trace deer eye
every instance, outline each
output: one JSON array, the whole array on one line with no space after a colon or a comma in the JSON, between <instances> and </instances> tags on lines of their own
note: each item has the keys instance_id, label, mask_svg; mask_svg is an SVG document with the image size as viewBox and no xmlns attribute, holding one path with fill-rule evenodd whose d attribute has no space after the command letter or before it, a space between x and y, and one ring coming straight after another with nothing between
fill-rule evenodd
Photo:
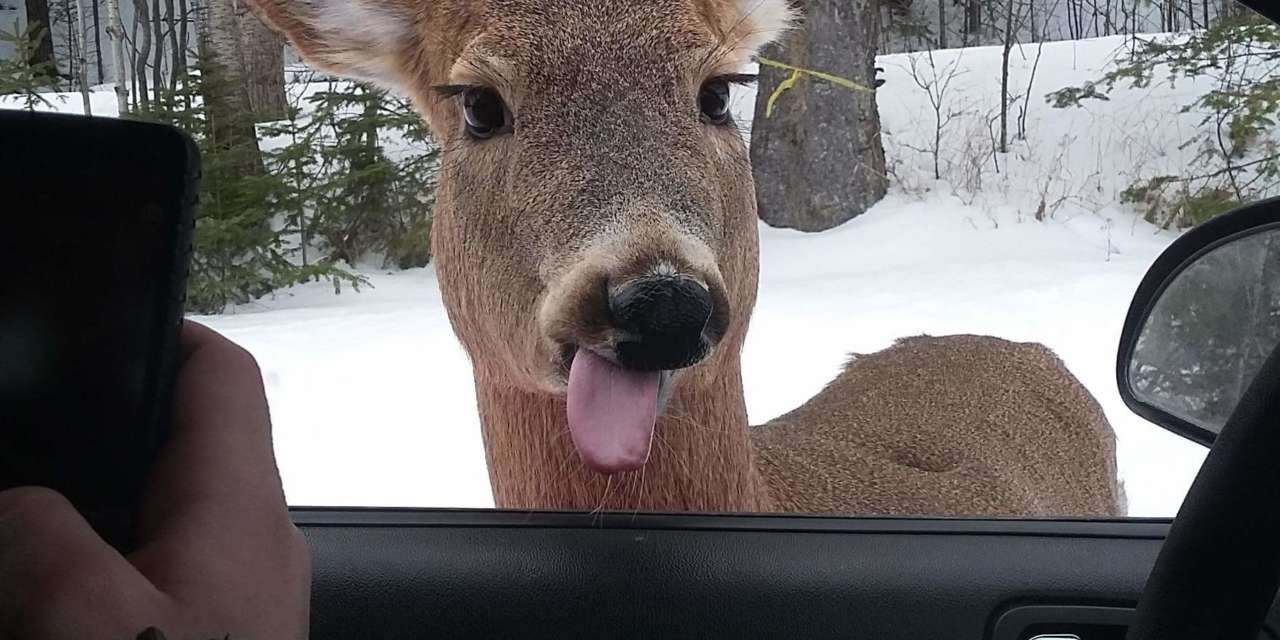
<instances>
[{"instance_id":1,"label":"deer eye","mask_svg":"<svg viewBox=\"0 0 1280 640\"><path fill-rule=\"evenodd\" d=\"M463 91L464 115L467 133L475 139L486 139L509 128L509 113L503 101L496 91L483 87L469 87Z\"/></svg>"},{"instance_id":2,"label":"deer eye","mask_svg":"<svg viewBox=\"0 0 1280 640\"><path fill-rule=\"evenodd\" d=\"M702 85L699 95L699 104L702 117L711 124L722 125L728 122L730 118L730 111L729 98L730 94L728 80L713 78Z\"/></svg>"}]
</instances>

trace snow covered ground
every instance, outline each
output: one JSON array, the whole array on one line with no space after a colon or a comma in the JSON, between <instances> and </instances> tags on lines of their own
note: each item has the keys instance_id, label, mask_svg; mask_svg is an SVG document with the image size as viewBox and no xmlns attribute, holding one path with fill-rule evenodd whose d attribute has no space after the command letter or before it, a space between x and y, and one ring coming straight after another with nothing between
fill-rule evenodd
<instances>
[{"instance_id":1,"label":"snow covered ground","mask_svg":"<svg viewBox=\"0 0 1280 640\"><path fill-rule=\"evenodd\" d=\"M1101 402L1119 437L1120 463L1134 515L1172 515L1200 463L1204 450L1129 413L1114 390L1114 354L1123 317L1138 280L1171 237L1140 227L1108 235L1094 219L1050 224L1011 221L993 229L986 213L966 207L947 195L913 202L895 194L871 212L834 231L816 236L762 228L762 287L744 357L746 396L753 423L763 422L805 401L836 373L847 353L875 351L906 335L969 332L1042 342L1052 347ZM390 274L367 271L374 288L335 296L325 284L308 285L229 315L201 318L255 352L264 369L276 427L277 449L290 500L295 504L491 506L468 364L449 327L430 268Z\"/></svg>"},{"instance_id":2,"label":"snow covered ground","mask_svg":"<svg viewBox=\"0 0 1280 640\"><path fill-rule=\"evenodd\" d=\"M1159 231L1119 204L1118 193L1140 176L1184 168L1191 152L1178 147L1196 132L1199 115L1178 110L1206 86L1188 81L1114 93L1111 100L1076 109L1054 110L1044 102L1044 93L1095 77L1125 40L1105 39L1045 44L1027 107L1027 140L1014 140L1007 155L992 156L988 121L999 101L1000 57L998 48L935 52L932 65L917 53L916 75L957 73L946 96L946 111L955 114L938 155L944 180L934 181L931 144L934 114L924 91L912 79L911 57L882 56L887 83L878 95L894 184L890 196L850 224L819 235L762 228L761 291L744 356L746 399L753 423L763 422L805 401L834 375L849 352L872 352L905 335L969 332L1044 343L1056 351L1102 404L1118 435L1120 466L1134 516L1169 516L1175 512L1206 451L1133 415L1115 391L1114 358L1123 317L1143 272L1176 234ZM251 349L263 367L274 419L279 460L289 500L294 505L491 506L468 363L451 332L431 268L392 273L363 268L373 287L337 295L323 283L300 286L220 316L199 318ZM1010 83L1016 93L1026 94L1037 52L1033 45L1014 52ZM93 94L95 114L114 114L114 96L106 90ZM752 95L747 90L735 99L740 120L750 118ZM56 109L78 112L80 96L70 95Z\"/></svg>"}]
</instances>

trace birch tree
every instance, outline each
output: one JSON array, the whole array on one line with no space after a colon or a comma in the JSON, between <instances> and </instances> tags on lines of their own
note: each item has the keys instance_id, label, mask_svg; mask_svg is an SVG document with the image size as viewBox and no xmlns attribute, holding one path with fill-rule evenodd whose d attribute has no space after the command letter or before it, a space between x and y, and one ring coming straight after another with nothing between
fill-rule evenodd
<instances>
[{"instance_id":1,"label":"birch tree","mask_svg":"<svg viewBox=\"0 0 1280 640\"><path fill-rule=\"evenodd\" d=\"M135 33L133 51L135 56L133 77L136 82L137 88L135 94L136 103L139 109L145 112L151 110L151 100L147 77L148 60L151 54L152 40L150 25L151 18L147 0L133 0Z\"/></svg>"},{"instance_id":2,"label":"birch tree","mask_svg":"<svg viewBox=\"0 0 1280 640\"><path fill-rule=\"evenodd\" d=\"M285 117L288 105L285 93L283 63L284 43L280 36L262 23L247 7L246 3L240 1L237 13L237 20L242 34L241 43L241 62L243 69L243 78L248 92L249 108L258 121L277 120Z\"/></svg>"},{"instance_id":3,"label":"birch tree","mask_svg":"<svg viewBox=\"0 0 1280 640\"><path fill-rule=\"evenodd\" d=\"M209 0L204 18L200 23L200 49L203 97L208 119L209 134L219 149L236 150L237 164L236 170L239 175L252 175L264 173L253 120L250 108L250 93L242 67L243 35L237 9L230 0Z\"/></svg>"},{"instance_id":4,"label":"birch tree","mask_svg":"<svg viewBox=\"0 0 1280 640\"><path fill-rule=\"evenodd\" d=\"M91 116L92 112L86 68L87 64L86 57L87 44L86 39L84 0L76 0L76 24L74 30L74 36L78 43L78 59L77 72L80 91L83 103L83 111L85 116Z\"/></svg>"},{"instance_id":5,"label":"birch tree","mask_svg":"<svg viewBox=\"0 0 1280 640\"><path fill-rule=\"evenodd\" d=\"M129 95L126 83L126 65L123 44L124 31L119 8L119 0L107 0L108 6L108 23L107 32L111 42L111 52L117 101L118 112L121 117L129 113Z\"/></svg>"}]
</instances>

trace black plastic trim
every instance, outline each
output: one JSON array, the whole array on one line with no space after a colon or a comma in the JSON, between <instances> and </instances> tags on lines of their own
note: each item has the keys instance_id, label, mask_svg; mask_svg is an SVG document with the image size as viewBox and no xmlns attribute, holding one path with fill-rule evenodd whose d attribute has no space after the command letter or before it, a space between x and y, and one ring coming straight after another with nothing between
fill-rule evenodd
<instances>
[{"instance_id":1,"label":"black plastic trim","mask_svg":"<svg viewBox=\"0 0 1280 640\"><path fill-rule=\"evenodd\" d=\"M1168 521L1114 521L968 520L731 515L605 514L456 510L303 508L292 511L313 551L312 637L316 640L375 637L391 640L430 637L469 638L940 638L989 639L999 614L1023 605L1133 607L1169 526Z\"/></svg>"},{"instance_id":2,"label":"black plastic trim","mask_svg":"<svg viewBox=\"0 0 1280 640\"><path fill-rule=\"evenodd\" d=\"M1171 519L996 519L853 517L819 515L616 513L590 513L561 511L520 511L480 509L353 508L294 507L289 510L295 524L303 528L497 528L556 529L620 529L831 533L936 534L1097 538L1164 539L1171 523Z\"/></svg>"},{"instance_id":3,"label":"black plastic trim","mask_svg":"<svg viewBox=\"0 0 1280 640\"><path fill-rule=\"evenodd\" d=\"M1127 406L1140 416L1175 433L1206 446L1211 446L1218 435L1212 431L1171 414L1138 399L1130 384L1128 368L1138 336L1150 312L1165 290L1182 272L1202 256L1225 244L1246 236L1254 235L1280 226L1280 198L1272 198L1247 205L1193 228L1175 241L1160 255L1147 272L1137 290L1126 316L1119 344L1116 366L1116 377L1120 395Z\"/></svg>"}]
</instances>

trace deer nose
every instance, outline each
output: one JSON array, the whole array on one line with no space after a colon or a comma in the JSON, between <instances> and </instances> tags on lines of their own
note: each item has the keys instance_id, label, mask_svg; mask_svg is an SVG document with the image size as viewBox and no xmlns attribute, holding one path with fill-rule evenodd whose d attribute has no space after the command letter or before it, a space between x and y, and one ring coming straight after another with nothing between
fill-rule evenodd
<instances>
[{"instance_id":1,"label":"deer nose","mask_svg":"<svg viewBox=\"0 0 1280 640\"><path fill-rule=\"evenodd\" d=\"M649 276L632 281L610 292L609 309L615 327L620 330L615 350L619 363L625 368L644 371L673 370L691 366L702 360L710 350L711 342L705 331L714 306L711 294L705 285L688 276Z\"/></svg>"}]
</instances>

